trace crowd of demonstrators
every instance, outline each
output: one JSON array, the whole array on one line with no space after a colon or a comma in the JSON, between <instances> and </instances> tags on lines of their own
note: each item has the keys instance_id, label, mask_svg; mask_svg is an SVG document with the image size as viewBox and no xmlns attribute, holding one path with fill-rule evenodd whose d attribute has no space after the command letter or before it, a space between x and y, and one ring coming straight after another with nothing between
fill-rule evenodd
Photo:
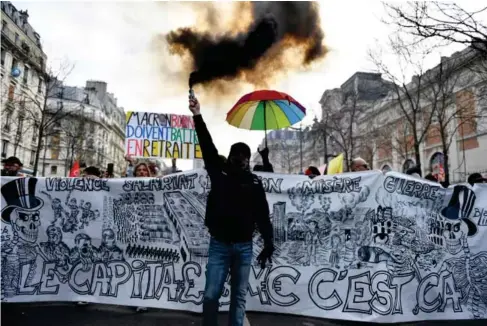
<instances>
[{"instance_id":1,"label":"crowd of demonstrators","mask_svg":"<svg viewBox=\"0 0 487 326\"><path fill-rule=\"evenodd\" d=\"M256 224L264 240L264 246L257 259L263 269L274 252L272 227L269 216L269 208L262 183L259 178L250 171L249 163L251 152L249 146L244 143L236 143L232 145L226 162L220 157L200 112L200 104L194 96L190 96L189 103L189 108L192 113L196 131L200 144L206 169L211 181L212 186L208 196L205 218L205 223L211 236L209 248L203 304L203 326L217 325L219 301L229 272L231 277L231 294L229 314L229 325L240 326L244 324L247 291L253 253L253 235Z\"/></svg>"}]
</instances>

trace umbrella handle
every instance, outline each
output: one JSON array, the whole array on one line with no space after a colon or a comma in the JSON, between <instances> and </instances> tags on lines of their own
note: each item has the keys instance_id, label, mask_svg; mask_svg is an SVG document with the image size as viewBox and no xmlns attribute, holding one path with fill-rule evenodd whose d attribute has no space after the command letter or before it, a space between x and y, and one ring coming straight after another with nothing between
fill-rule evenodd
<instances>
[{"instance_id":1,"label":"umbrella handle","mask_svg":"<svg viewBox=\"0 0 487 326\"><path fill-rule=\"evenodd\" d=\"M265 140L265 146L267 149L267 136L266 119L266 102L264 99L263 103L264 113L263 111L264 123Z\"/></svg>"}]
</instances>

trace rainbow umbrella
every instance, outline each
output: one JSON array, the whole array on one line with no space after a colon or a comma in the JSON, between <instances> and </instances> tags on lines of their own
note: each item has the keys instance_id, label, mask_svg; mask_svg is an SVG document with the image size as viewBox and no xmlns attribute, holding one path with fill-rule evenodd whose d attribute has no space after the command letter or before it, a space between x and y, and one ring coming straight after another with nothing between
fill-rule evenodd
<instances>
[{"instance_id":1,"label":"rainbow umbrella","mask_svg":"<svg viewBox=\"0 0 487 326\"><path fill-rule=\"evenodd\" d=\"M286 93L270 90L260 90L244 95L227 114L226 120L229 124L241 129L256 130L264 130L266 133L265 143L267 148L267 130L275 130L288 127L300 121L305 117L306 109L298 102Z\"/></svg>"}]
</instances>

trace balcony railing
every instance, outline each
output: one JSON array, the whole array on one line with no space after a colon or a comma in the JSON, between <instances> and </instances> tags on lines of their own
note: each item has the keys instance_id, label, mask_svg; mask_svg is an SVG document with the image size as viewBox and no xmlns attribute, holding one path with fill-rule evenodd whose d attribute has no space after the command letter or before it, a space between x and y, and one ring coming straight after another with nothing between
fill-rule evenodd
<instances>
[{"instance_id":1,"label":"balcony railing","mask_svg":"<svg viewBox=\"0 0 487 326\"><path fill-rule=\"evenodd\" d=\"M27 43L18 36L16 38L15 32L6 26L2 26L2 42L8 41L18 49L20 53L24 55L26 59L27 59L41 70L44 71L45 69L45 64L44 60L42 56L37 56Z\"/></svg>"}]
</instances>

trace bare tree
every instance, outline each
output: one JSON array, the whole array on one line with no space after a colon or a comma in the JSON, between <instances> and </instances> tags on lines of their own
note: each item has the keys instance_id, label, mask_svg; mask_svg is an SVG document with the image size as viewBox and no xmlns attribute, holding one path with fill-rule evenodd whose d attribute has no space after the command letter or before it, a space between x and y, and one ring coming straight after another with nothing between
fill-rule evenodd
<instances>
[{"instance_id":1,"label":"bare tree","mask_svg":"<svg viewBox=\"0 0 487 326\"><path fill-rule=\"evenodd\" d=\"M273 165L275 172L283 171L282 173L292 173L294 158L296 153L299 149L295 146L294 146L283 140L284 141L277 142L268 146L269 148L269 160Z\"/></svg>"},{"instance_id":2,"label":"bare tree","mask_svg":"<svg viewBox=\"0 0 487 326\"><path fill-rule=\"evenodd\" d=\"M393 95L390 99L392 105L397 105L399 109L397 113L395 109L390 112L395 116L390 120L403 119L404 127L406 131L411 134L416 165L421 168L421 160L420 145L427 135L429 126L430 126L434 117L434 110L423 105L422 100L422 94L427 82L424 77L425 70L424 67L426 59L431 53L431 49L419 46L415 48L408 44L398 35L390 38L387 48L388 52L392 53L395 59L394 64L389 64L385 62L382 47L377 47L377 51L369 50L369 58L379 72L386 78L392 82L392 87ZM408 83L408 77L411 73L414 74L412 81ZM408 146L409 141L403 145Z\"/></svg>"},{"instance_id":3,"label":"bare tree","mask_svg":"<svg viewBox=\"0 0 487 326\"><path fill-rule=\"evenodd\" d=\"M440 41L440 45L448 45L453 43L462 44L473 48L487 58L487 26L480 16L485 15L487 12L485 5L478 5L478 9L469 11L459 6L458 4L449 2L437 2L417 1L419 2L395 3L386 3L385 7L388 14L388 19L384 21L389 24L394 25L401 31L416 36L415 41L420 42L427 40L436 44Z\"/></svg>"},{"instance_id":4,"label":"bare tree","mask_svg":"<svg viewBox=\"0 0 487 326\"><path fill-rule=\"evenodd\" d=\"M55 103L47 100L54 97L62 98L62 88L60 86L73 69L73 66L63 62L57 71L50 69L42 76L45 83L45 91L41 100L38 94L26 94L23 100L25 103L25 118L38 126L37 133L37 137L36 154L33 169L33 174L37 175L39 159L41 155L41 150L43 147L43 142L47 137L54 136L59 136L59 127L61 122L72 114L72 111L65 109L61 100Z\"/></svg>"},{"instance_id":5,"label":"bare tree","mask_svg":"<svg viewBox=\"0 0 487 326\"><path fill-rule=\"evenodd\" d=\"M425 78L428 86L424 91L426 105L430 105L434 113L434 119L429 129L429 137L440 137L444 163L445 183L450 184L449 157L449 150L453 141L457 139L458 134L463 137L466 134L472 132L477 133L478 129L484 127L477 123L483 121L482 113L477 111L475 107L475 95L469 88L483 82L484 82L478 75L470 73L471 65L477 65L485 60L482 56L477 53L474 58L470 58L472 53L464 50L465 54L442 59L439 65L425 74Z\"/></svg>"},{"instance_id":6,"label":"bare tree","mask_svg":"<svg viewBox=\"0 0 487 326\"><path fill-rule=\"evenodd\" d=\"M361 141L361 137L365 136L359 132L358 126L359 122L362 117L366 107L360 103L356 92L352 91L343 93L341 106L329 107L329 116L323 121L327 123L322 125L322 127L326 131L324 132L330 139L333 143L335 148L344 154L345 163L347 170L350 170L351 159L358 153L358 145Z\"/></svg>"},{"instance_id":7,"label":"bare tree","mask_svg":"<svg viewBox=\"0 0 487 326\"><path fill-rule=\"evenodd\" d=\"M82 106L77 113L73 113L71 117L62 121L60 130L62 134L61 149L66 167L72 167L75 161L83 161L86 150L85 143L88 138L87 133L86 120L84 116L84 109ZM65 174L67 174L67 169L65 169Z\"/></svg>"}]
</instances>

